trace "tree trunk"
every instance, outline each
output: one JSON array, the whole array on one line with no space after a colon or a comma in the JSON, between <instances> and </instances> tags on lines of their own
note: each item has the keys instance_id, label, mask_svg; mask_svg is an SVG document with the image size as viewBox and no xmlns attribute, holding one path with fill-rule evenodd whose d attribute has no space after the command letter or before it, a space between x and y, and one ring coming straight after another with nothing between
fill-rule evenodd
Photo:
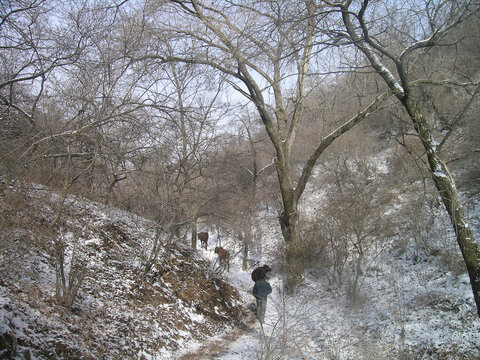
<instances>
[{"instance_id":1,"label":"tree trunk","mask_svg":"<svg viewBox=\"0 0 480 360\"><path fill-rule=\"evenodd\" d=\"M480 249L475 240L473 232L468 225L464 212L463 207L459 200L458 195L454 181L445 163L440 160L437 151L437 146L425 119L419 111L413 101L406 100L404 104L414 124L416 130L419 135L426 152L428 161L432 174L432 178L442 200L451 219L456 236L469 276L478 315L480 316Z\"/></svg>"},{"instance_id":2,"label":"tree trunk","mask_svg":"<svg viewBox=\"0 0 480 360\"><path fill-rule=\"evenodd\" d=\"M248 208L246 221L245 226L243 233L243 253L242 268L244 271L248 269L248 262L249 250L252 239L251 240L252 235L253 219L255 210L256 194L256 188L257 184L256 181L257 175L254 174L253 179L251 195Z\"/></svg>"},{"instance_id":3,"label":"tree trunk","mask_svg":"<svg viewBox=\"0 0 480 360\"><path fill-rule=\"evenodd\" d=\"M196 216L192 216L192 223L191 228L192 232L191 233L191 246L195 251L197 247L197 218Z\"/></svg>"},{"instance_id":4,"label":"tree trunk","mask_svg":"<svg viewBox=\"0 0 480 360\"><path fill-rule=\"evenodd\" d=\"M282 5L279 13L264 13L260 8L256 9L254 5L243 8L243 4L236 8L242 11L249 8L267 25L261 27L270 38L274 32L276 39L268 43L259 41L260 32L250 32L250 26L238 28L233 17L214 6L207 6L198 0L174 1L184 13L195 18L205 26L205 33L188 35L196 42L216 37L215 45L209 40L203 43L207 50L210 46L224 54L219 58L232 60L219 62L209 55L205 58L198 56L198 61L184 55L162 58L161 61L181 61L186 63L197 62L209 66L236 80L230 82L234 89L251 101L254 105L276 152L276 164L283 204L283 214L279 220L286 245L287 277L288 291L293 292L302 279L304 266L298 225L299 219L297 204L307 183L313 168L320 155L333 141L369 115L374 110L371 106L340 127L334 132L323 139L307 161L297 186L293 186L290 158L292 148L299 130L307 97L306 86L310 62L313 57L313 52L324 46L315 42L318 28L317 16L322 5L312 0L306 0L297 3L295 11L299 16L291 25L285 26L284 10ZM245 51L242 44L250 41L257 56L252 56L252 50ZM285 89L290 88L295 78L295 87L293 95L284 93ZM245 85L244 89L237 85L237 80ZM377 107L383 101L376 101L372 106ZM237 6L232 6L231 13L237 16L234 10ZM272 102L266 101L265 94ZM302 32L302 36L298 36L298 32ZM184 37L186 32L180 32Z\"/></svg>"},{"instance_id":5,"label":"tree trunk","mask_svg":"<svg viewBox=\"0 0 480 360\"><path fill-rule=\"evenodd\" d=\"M463 208L460 203L454 181L446 165L439 159L438 146L425 118L410 93L411 82L409 82L407 68L403 62L408 55L416 49L433 46L436 39L441 39L440 33L448 31L448 26L438 32L437 36L424 39L429 41L417 41L404 50L402 54L396 58L395 64L400 80L397 80L388 67L383 64L381 59L374 51L378 51L382 54L392 59L392 54L380 45L371 41L363 17L368 2L364 1L360 12L356 16L360 22L362 35L358 35L356 29L351 20L352 14L349 9L351 2L340 5L343 20L347 31L357 47L363 52L374 69L384 80L389 88L405 108L425 149L433 180L436 187L450 217L465 264L469 275L474 298L476 303L478 315L480 316L480 249L474 238L473 232L469 227L465 217Z\"/></svg>"},{"instance_id":6,"label":"tree trunk","mask_svg":"<svg viewBox=\"0 0 480 360\"><path fill-rule=\"evenodd\" d=\"M358 251L358 257L355 265L355 275L352 287L352 297L351 299L354 304L358 299L359 297L359 283L362 272L361 267L365 256L363 251L360 246L360 248Z\"/></svg>"},{"instance_id":7,"label":"tree trunk","mask_svg":"<svg viewBox=\"0 0 480 360\"><path fill-rule=\"evenodd\" d=\"M243 257L242 266L242 270L245 271L248 269L248 256L249 248L248 243L245 238L244 241Z\"/></svg>"},{"instance_id":8,"label":"tree trunk","mask_svg":"<svg viewBox=\"0 0 480 360\"><path fill-rule=\"evenodd\" d=\"M297 204L292 197L290 202L284 198L284 210L279 218L283 237L286 242L286 258L287 274L286 285L287 293L291 294L295 292L297 287L302 281L304 272L303 253L303 249L301 244L299 230L299 217L297 209Z\"/></svg>"}]
</instances>

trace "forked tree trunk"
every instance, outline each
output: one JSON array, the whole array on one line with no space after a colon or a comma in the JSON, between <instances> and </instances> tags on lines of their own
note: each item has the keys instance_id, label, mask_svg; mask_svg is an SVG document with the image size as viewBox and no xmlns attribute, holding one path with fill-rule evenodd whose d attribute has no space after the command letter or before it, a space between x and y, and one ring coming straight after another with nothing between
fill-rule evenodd
<instances>
[{"instance_id":1,"label":"forked tree trunk","mask_svg":"<svg viewBox=\"0 0 480 360\"><path fill-rule=\"evenodd\" d=\"M297 204L310 177L313 168L320 155L334 140L357 124L372 112L376 110L386 97L379 98L366 109L324 138L322 137L305 165L298 183L294 186L290 164L290 156L300 125L307 96L306 85L310 63L314 51L320 45L315 42L318 28L317 16L321 6L312 0L305 0L295 4L300 17L286 28L281 14L268 13L268 21L273 21L262 28L270 34L275 33L279 40L267 45L258 40L259 33L250 33L248 27L239 29L232 17L213 6L206 6L199 0L174 1L182 11L205 24L205 35L193 35L196 44L199 39L210 39L212 33L221 47L207 40L204 44L207 48L213 46L216 51L223 51L230 62L216 62L214 58L198 59L199 63L210 66L235 79L231 84L235 90L250 100L254 105L276 152L276 166L283 203L283 213L280 219L282 234L286 243L287 279L288 292L293 292L302 279L304 270ZM246 39L254 43L260 57L251 56L250 50L245 51L238 39ZM185 58L181 56L161 59L164 61L178 61L192 63L191 57ZM296 77L293 97L283 91L290 86L293 77ZM262 19L264 10L256 9L252 4L251 9ZM273 97L271 104L264 98L266 94ZM297 37L297 31L303 31L303 37ZM296 66L295 75L288 66ZM244 88L237 85L237 81L243 83ZM269 91L265 91L264 84L268 84ZM293 38L298 44L291 43ZM271 73L264 70L271 68Z\"/></svg>"}]
</instances>

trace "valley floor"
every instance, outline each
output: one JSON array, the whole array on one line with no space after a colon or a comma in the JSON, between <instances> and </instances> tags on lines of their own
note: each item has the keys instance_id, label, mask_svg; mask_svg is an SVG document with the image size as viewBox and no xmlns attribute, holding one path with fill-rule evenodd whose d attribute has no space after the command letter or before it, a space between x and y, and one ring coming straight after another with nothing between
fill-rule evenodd
<instances>
[{"instance_id":1,"label":"valley floor","mask_svg":"<svg viewBox=\"0 0 480 360\"><path fill-rule=\"evenodd\" d=\"M229 329L228 335L211 341L181 357L182 360L197 359L236 360L255 359L336 359L340 360L417 359L455 359L472 360L480 358L480 322L477 316L466 275L458 277L447 272L434 274L437 268L434 263L412 264L402 261L392 267L405 266L394 274L404 273L395 280L398 286L389 288L388 283L392 281L392 270L385 268L380 275L378 269L367 276L365 284L365 298L363 303L354 308L348 305L342 292L328 287L317 281L306 281L296 296L283 295L281 278L272 271L268 280L274 289L268 300L265 324L262 328L253 316L248 329ZM254 310L254 299L251 293L253 283L250 278L250 272L241 271L238 263L226 277L229 282L237 287L247 308ZM428 279L428 283L420 284L414 274ZM206 257L212 256L205 252Z\"/></svg>"}]
</instances>

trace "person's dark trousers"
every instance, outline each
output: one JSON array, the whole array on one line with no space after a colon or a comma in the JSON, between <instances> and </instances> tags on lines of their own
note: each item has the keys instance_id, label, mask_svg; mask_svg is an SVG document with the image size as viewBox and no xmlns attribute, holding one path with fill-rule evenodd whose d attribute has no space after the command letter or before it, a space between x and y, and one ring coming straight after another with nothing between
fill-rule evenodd
<instances>
[{"instance_id":1,"label":"person's dark trousers","mask_svg":"<svg viewBox=\"0 0 480 360\"><path fill-rule=\"evenodd\" d=\"M262 325L264 322L265 315L266 309L267 299L260 299L258 298L256 299L257 303L256 314L257 318L260 322Z\"/></svg>"}]
</instances>

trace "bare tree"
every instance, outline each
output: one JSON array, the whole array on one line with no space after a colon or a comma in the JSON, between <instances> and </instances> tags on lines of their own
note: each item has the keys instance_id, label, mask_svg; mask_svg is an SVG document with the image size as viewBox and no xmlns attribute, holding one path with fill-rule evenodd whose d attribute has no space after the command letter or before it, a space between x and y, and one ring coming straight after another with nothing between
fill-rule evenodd
<instances>
[{"instance_id":1,"label":"bare tree","mask_svg":"<svg viewBox=\"0 0 480 360\"><path fill-rule=\"evenodd\" d=\"M263 166L259 165L261 160L257 150L256 142L253 131L254 124L248 116L240 120L246 133L249 149L250 158L251 163L243 168L249 176L250 187L247 190L247 194L245 194L247 201L247 209L243 215L245 223L243 229L244 229L242 238L243 240L243 261L242 266L243 270L247 270L248 266L247 260L248 260L250 246L252 245L252 238L256 238L253 233L254 229L254 221L257 210L258 192L260 177L264 172L274 165L274 161L271 162Z\"/></svg>"},{"instance_id":2,"label":"bare tree","mask_svg":"<svg viewBox=\"0 0 480 360\"><path fill-rule=\"evenodd\" d=\"M0 22L2 55L1 53L3 71L0 80L0 90L12 93L12 85L32 84L34 80L39 79L37 97L43 93L47 75L54 69L74 63L85 46L85 33L76 32L74 38L70 38L64 44L61 40L67 40L66 33L66 28L49 26L49 16L53 16L54 10L59 3L55 1L37 0L24 1L18 0L8 0L2 2L0 6ZM12 106L31 121L35 105L29 109L23 107L15 101L16 99L4 92L1 97L3 105Z\"/></svg>"},{"instance_id":3,"label":"bare tree","mask_svg":"<svg viewBox=\"0 0 480 360\"><path fill-rule=\"evenodd\" d=\"M448 36L463 22L474 16L478 16L479 4L475 1L426 1L423 5L400 1L393 8L390 3L383 8L377 3L372 3L367 0L356 2L350 0L339 2L324 2L339 10L344 27L335 33L335 37L344 38L361 51L368 63L384 81L386 85L393 93L406 112L424 149L427 163L434 183L450 217L469 275L478 313L480 316L480 249L475 240L472 229L469 225L459 198L453 177L442 155L442 149L449 136L458 129L458 124L475 102L480 89L480 84L471 77L461 77L451 72L442 72L427 78L415 77L414 65L421 55L438 46L449 46L453 48L458 45L458 41L451 42ZM432 123L428 119L429 111L424 106L416 89L421 85L442 86L466 89L470 99L455 117L448 132L437 139ZM388 21L389 37L384 32ZM377 17L377 13L385 13L387 17Z\"/></svg>"},{"instance_id":4,"label":"bare tree","mask_svg":"<svg viewBox=\"0 0 480 360\"><path fill-rule=\"evenodd\" d=\"M94 185L98 175L95 168L102 154L107 158L106 142L121 133L122 124L133 124L131 115L143 107L138 91L133 90L140 76L128 77L129 65L121 60L112 48L118 41L119 28L112 26L117 9L105 7L90 8L84 2L28 1L5 1L0 4L0 45L3 50L1 54L0 99L2 146L1 164L30 179L51 181L63 190L49 225L49 231L56 235L54 231L61 222L62 213L68 193L84 179ZM68 275L65 266L64 244L60 238L54 238L55 250L53 254L56 262L57 297L62 304L70 308L84 278L86 266L74 251L70 260ZM19 165L20 170L13 168L11 158Z\"/></svg>"},{"instance_id":5,"label":"bare tree","mask_svg":"<svg viewBox=\"0 0 480 360\"><path fill-rule=\"evenodd\" d=\"M132 113L143 107L137 98L141 95L133 88L142 75L132 76L129 65L120 58L117 49L121 48L121 26L113 26L117 10L99 6L92 9L84 4L50 1L2 1L2 9L5 13L2 23L2 61L4 81L0 83L0 103L2 114L2 133L6 146L2 150L2 160L12 158L19 159L24 173L43 182L62 177L65 170L68 155L73 169L90 167L91 172L83 177L95 184L95 168L90 165L95 154L105 154L105 161L113 149L104 149L111 139L118 136L127 123L132 127ZM114 184L123 176L115 170L110 185ZM130 141L129 151L131 155L133 146ZM64 20L52 22L52 18ZM123 132L124 140L129 136ZM13 167L7 161L5 166ZM68 143L70 151L65 150ZM59 185L61 180L53 183Z\"/></svg>"},{"instance_id":6,"label":"bare tree","mask_svg":"<svg viewBox=\"0 0 480 360\"><path fill-rule=\"evenodd\" d=\"M352 154L334 154L336 155L323 170L324 180L329 187L329 191L324 206L316 218L322 229L326 229L325 234L319 236L327 238L319 243L321 244L326 242L331 250L332 277L340 287L343 283L345 270L349 270L349 286L348 290L349 300L354 302L358 299L365 268L376 261L385 248L385 242L381 240L388 238L393 232L393 213L387 210L391 203L393 197L388 180L375 163L361 158Z\"/></svg>"},{"instance_id":7,"label":"bare tree","mask_svg":"<svg viewBox=\"0 0 480 360\"><path fill-rule=\"evenodd\" d=\"M325 48L317 39L316 25L326 20L326 14L312 1L307 0L294 6L289 2L253 1L238 3L206 3L193 1L171 1L176 7L162 7L163 14L170 15L163 25L170 30L175 53L150 52L143 57L154 58L161 62L181 62L207 65L226 75L231 86L254 106L276 152L275 163L282 200L282 212L279 218L283 236L286 242L286 253L288 268L287 286L292 292L303 277L302 249L299 234L299 219L298 204L316 162L325 149L337 138L377 109L380 103L386 99L387 95L381 96L329 135L321 137L304 165L299 179L291 165L292 148L297 136L305 105L307 79L313 55ZM161 23L160 11L154 21Z\"/></svg>"},{"instance_id":8,"label":"bare tree","mask_svg":"<svg viewBox=\"0 0 480 360\"><path fill-rule=\"evenodd\" d=\"M69 32L68 27L59 26L53 26L49 19L54 16L58 5L58 1L33 0L29 1L6 0L1 2L0 7L0 77L0 129L2 141L0 149L2 153L0 165L5 173L23 172L23 168L17 166L18 152L12 151L30 142L41 130L41 114L40 103L47 90L47 85L49 78L53 72L76 62L86 46L86 34L79 32ZM25 166L28 159L24 159L23 166Z\"/></svg>"}]
</instances>

